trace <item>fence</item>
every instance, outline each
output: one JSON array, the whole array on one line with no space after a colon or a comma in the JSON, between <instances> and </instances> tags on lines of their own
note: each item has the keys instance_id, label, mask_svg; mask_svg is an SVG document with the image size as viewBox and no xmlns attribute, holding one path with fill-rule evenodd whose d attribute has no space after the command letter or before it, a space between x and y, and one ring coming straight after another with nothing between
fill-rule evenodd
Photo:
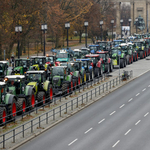
<instances>
[{"instance_id":1,"label":"fence","mask_svg":"<svg viewBox=\"0 0 150 150\"><path fill-rule=\"evenodd\" d=\"M11 142L15 143L17 138L23 138L25 137L25 133L27 132L34 133L32 132L38 128L41 128L41 124L44 122L46 124L50 123L50 121L54 121L56 118L57 117L62 117L62 114L66 114L69 112L67 111L72 111L80 106L81 106L88 103L91 100L97 96L101 95L101 93L105 93L104 92L109 90L118 85L122 82L122 77L119 76L107 82L97 86L95 88L89 89L88 86L90 87L99 82L102 81L102 78L98 78L92 82L90 84L90 82L83 85L81 86L83 87L79 87L78 91L80 92L81 88L84 90L84 88L88 88L89 90L65 103L55 108L50 110L27 122L13 129L2 135L0 135L0 142L1 148L5 148L6 142ZM57 97L53 97L53 103L56 103L57 101ZM129 78L132 78L133 74L132 70L131 72L130 70ZM36 107L35 109L36 113L37 113L40 107ZM58 98L60 98L59 100L61 101L61 97ZM44 108L45 105L41 106ZM74 93L74 95L76 91L75 89ZM48 105L50 106L50 102ZM67 96L66 94L65 96Z\"/></svg>"}]
</instances>

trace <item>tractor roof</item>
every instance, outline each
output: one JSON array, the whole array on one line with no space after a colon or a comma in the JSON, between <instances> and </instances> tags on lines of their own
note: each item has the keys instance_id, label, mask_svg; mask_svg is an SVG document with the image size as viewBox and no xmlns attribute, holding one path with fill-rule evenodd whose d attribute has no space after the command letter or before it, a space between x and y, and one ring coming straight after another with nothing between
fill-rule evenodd
<instances>
[{"instance_id":1,"label":"tractor roof","mask_svg":"<svg viewBox=\"0 0 150 150\"><path fill-rule=\"evenodd\" d=\"M0 86L3 86L7 84L4 82L0 82Z\"/></svg>"},{"instance_id":2,"label":"tractor roof","mask_svg":"<svg viewBox=\"0 0 150 150\"><path fill-rule=\"evenodd\" d=\"M7 61L0 61L0 63L7 64L9 62Z\"/></svg>"},{"instance_id":3,"label":"tractor roof","mask_svg":"<svg viewBox=\"0 0 150 150\"><path fill-rule=\"evenodd\" d=\"M86 57L99 57L99 55L97 54L87 54Z\"/></svg>"},{"instance_id":4,"label":"tractor roof","mask_svg":"<svg viewBox=\"0 0 150 150\"><path fill-rule=\"evenodd\" d=\"M59 68L57 67L63 68L67 68L67 66L54 66L51 68L57 68L55 67Z\"/></svg>"},{"instance_id":5,"label":"tractor roof","mask_svg":"<svg viewBox=\"0 0 150 150\"><path fill-rule=\"evenodd\" d=\"M79 49L75 49L72 51L77 52L83 52Z\"/></svg>"},{"instance_id":6,"label":"tractor roof","mask_svg":"<svg viewBox=\"0 0 150 150\"><path fill-rule=\"evenodd\" d=\"M119 44L119 46L127 46L127 44L126 43L123 43Z\"/></svg>"},{"instance_id":7,"label":"tractor roof","mask_svg":"<svg viewBox=\"0 0 150 150\"><path fill-rule=\"evenodd\" d=\"M90 49L85 47L82 47L81 50L86 50L90 51Z\"/></svg>"},{"instance_id":8,"label":"tractor roof","mask_svg":"<svg viewBox=\"0 0 150 150\"><path fill-rule=\"evenodd\" d=\"M50 54L46 54L46 57L57 57L54 55Z\"/></svg>"},{"instance_id":9,"label":"tractor roof","mask_svg":"<svg viewBox=\"0 0 150 150\"><path fill-rule=\"evenodd\" d=\"M4 77L6 78L10 79L8 78L14 79L18 78L22 79L26 77L23 75L9 75Z\"/></svg>"},{"instance_id":10,"label":"tractor roof","mask_svg":"<svg viewBox=\"0 0 150 150\"><path fill-rule=\"evenodd\" d=\"M15 59L15 61L18 60L31 60L27 58L22 58L20 59Z\"/></svg>"},{"instance_id":11,"label":"tractor roof","mask_svg":"<svg viewBox=\"0 0 150 150\"><path fill-rule=\"evenodd\" d=\"M29 58L46 58L46 56L32 56Z\"/></svg>"},{"instance_id":12,"label":"tractor roof","mask_svg":"<svg viewBox=\"0 0 150 150\"><path fill-rule=\"evenodd\" d=\"M95 53L102 54L107 54L109 52L107 51L98 51Z\"/></svg>"},{"instance_id":13,"label":"tractor roof","mask_svg":"<svg viewBox=\"0 0 150 150\"><path fill-rule=\"evenodd\" d=\"M76 59L76 61L90 61L90 59Z\"/></svg>"},{"instance_id":14,"label":"tractor roof","mask_svg":"<svg viewBox=\"0 0 150 150\"><path fill-rule=\"evenodd\" d=\"M25 73L31 74L29 73L34 74L32 73L37 74L35 73L40 74L46 72L43 70L38 71L40 70L34 70L36 71L28 71Z\"/></svg>"}]
</instances>

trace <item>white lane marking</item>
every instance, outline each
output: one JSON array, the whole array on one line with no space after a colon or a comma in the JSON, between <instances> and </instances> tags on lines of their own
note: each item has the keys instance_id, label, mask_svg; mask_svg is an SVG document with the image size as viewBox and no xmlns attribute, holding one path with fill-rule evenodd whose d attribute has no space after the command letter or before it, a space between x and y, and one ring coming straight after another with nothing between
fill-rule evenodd
<instances>
[{"instance_id":1,"label":"white lane marking","mask_svg":"<svg viewBox=\"0 0 150 150\"><path fill-rule=\"evenodd\" d=\"M141 93L137 93L136 96L137 96Z\"/></svg>"},{"instance_id":2,"label":"white lane marking","mask_svg":"<svg viewBox=\"0 0 150 150\"><path fill-rule=\"evenodd\" d=\"M113 115L116 111L114 111L109 115Z\"/></svg>"},{"instance_id":3,"label":"white lane marking","mask_svg":"<svg viewBox=\"0 0 150 150\"><path fill-rule=\"evenodd\" d=\"M114 148L120 141L119 139L112 147Z\"/></svg>"},{"instance_id":4,"label":"white lane marking","mask_svg":"<svg viewBox=\"0 0 150 150\"><path fill-rule=\"evenodd\" d=\"M149 88L150 86L150 85L148 86Z\"/></svg>"},{"instance_id":5,"label":"white lane marking","mask_svg":"<svg viewBox=\"0 0 150 150\"><path fill-rule=\"evenodd\" d=\"M132 101L133 99L132 97L128 102Z\"/></svg>"},{"instance_id":6,"label":"white lane marking","mask_svg":"<svg viewBox=\"0 0 150 150\"><path fill-rule=\"evenodd\" d=\"M145 117L150 113L148 112L143 116Z\"/></svg>"},{"instance_id":7,"label":"white lane marking","mask_svg":"<svg viewBox=\"0 0 150 150\"><path fill-rule=\"evenodd\" d=\"M70 146L71 145L79 139L76 139L74 140L70 143L67 145Z\"/></svg>"},{"instance_id":8,"label":"white lane marking","mask_svg":"<svg viewBox=\"0 0 150 150\"><path fill-rule=\"evenodd\" d=\"M144 92L146 89L145 87L142 91Z\"/></svg>"},{"instance_id":9,"label":"white lane marking","mask_svg":"<svg viewBox=\"0 0 150 150\"><path fill-rule=\"evenodd\" d=\"M125 106L126 105L124 104L119 107L121 108Z\"/></svg>"},{"instance_id":10,"label":"white lane marking","mask_svg":"<svg viewBox=\"0 0 150 150\"><path fill-rule=\"evenodd\" d=\"M94 128L89 128L91 129L89 129L84 133L86 134Z\"/></svg>"},{"instance_id":11,"label":"white lane marking","mask_svg":"<svg viewBox=\"0 0 150 150\"><path fill-rule=\"evenodd\" d=\"M102 123L105 119L106 118L102 119L102 120L98 122L98 124Z\"/></svg>"},{"instance_id":12,"label":"white lane marking","mask_svg":"<svg viewBox=\"0 0 150 150\"><path fill-rule=\"evenodd\" d=\"M137 125L142 121L140 119L139 121L134 124Z\"/></svg>"},{"instance_id":13,"label":"white lane marking","mask_svg":"<svg viewBox=\"0 0 150 150\"><path fill-rule=\"evenodd\" d=\"M124 135L127 135L131 130L130 128Z\"/></svg>"}]
</instances>

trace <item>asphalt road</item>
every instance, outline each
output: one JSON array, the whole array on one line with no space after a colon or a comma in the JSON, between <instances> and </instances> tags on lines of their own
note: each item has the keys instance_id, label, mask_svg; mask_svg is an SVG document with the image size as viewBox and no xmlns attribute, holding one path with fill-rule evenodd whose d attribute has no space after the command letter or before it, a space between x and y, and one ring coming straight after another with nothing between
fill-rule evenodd
<instances>
[{"instance_id":1,"label":"asphalt road","mask_svg":"<svg viewBox=\"0 0 150 150\"><path fill-rule=\"evenodd\" d=\"M136 79L108 95L75 115L67 119L49 130L43 134L32 140L16 150L80 150L108 150L112 149L119 150L150 150L150 141L149 143L150 135L149 129L150 125L150 102L149 98L150 86L149 75L150 77L150 72L149 72Z\"/></svg>"}]
</instances>

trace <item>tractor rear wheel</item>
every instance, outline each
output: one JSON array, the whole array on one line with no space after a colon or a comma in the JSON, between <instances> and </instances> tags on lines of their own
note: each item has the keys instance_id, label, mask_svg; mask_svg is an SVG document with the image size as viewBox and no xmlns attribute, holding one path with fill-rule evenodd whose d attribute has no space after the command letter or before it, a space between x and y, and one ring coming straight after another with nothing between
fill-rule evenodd
<instances>
[{"instance_id":1,"label":"tractor rear wheel","mask_svg":"<svg viewBox=\"0 0 150 150\"><path fill-rule=\"evenodd\" d=\"M45 104L46 100L46 96L44 91L39 91L37 97L38 104Z\"/></svg>"},{"instance_id":2,"label":"tractor rear wheel","mask_svg":"<svg viewBox=\"0 0 150 150\"><path fill-rule=\"evenodd\" d=\"M31 94L32 95L30 95L27 103L27 107L31 107L29 108L34 109L35 105L35 97L33 89Z\"/></svg>"},{"instance_id":3,"label":"tractor rear wheel","mask_svg":"<svg viewBox=\"0 0 150 150\"><path fill-rule=\"evenodd\" d=\"M50 102L52 102L53 96L53 91L52 86L53 85L49 84L47 92L48 92L48 96L47 94L48 98L47 96L48 100L47 98L48 102L50 99Z\"/></svg>"},{"instance_id":4,"label":"tractor rear wheel","mask_svg":"<svg viewBox=\"0 0 150 150\"><path fill-rule=\"evenodd\" d=\"M140 59L143 59L144 58L144 54L143 51L140 51Z\"/></svg>"},{"instance_id":5,"label":"tractor rear wheel","mask_svg":"<svg viewBox=\"0 0 150 150\"><path fill-rule=\"evenodd\" d=\"M14 97L12 101L12 102L8 107L9 114L8 115L10 116L10 120L11 119L15 118L16 114L16 109L17 111L16 106L16 101Z\"/></svg>"},{"instance_id":6,"label":"tractor rear wheel","mask_svg":"<svg viewBox=\"0 0 150 150\"><path fill-rule=\"evenodd\" d=\"M25 98L19 98L17 102L16 101L17 113L18 115L26 112L26 102Z\"/></svg>"},{"instance_id":7,"label":"tractor rear wheel","mask_svg":"<svg viewBox=\"0 0 150 150\"><path fill-rule=\"evenodd\" d=\"M7 114L6 109L5 107L0 107L0 124L2 124L6 123L7 117L6 118Z\"/></svg>"}]
</instances>

